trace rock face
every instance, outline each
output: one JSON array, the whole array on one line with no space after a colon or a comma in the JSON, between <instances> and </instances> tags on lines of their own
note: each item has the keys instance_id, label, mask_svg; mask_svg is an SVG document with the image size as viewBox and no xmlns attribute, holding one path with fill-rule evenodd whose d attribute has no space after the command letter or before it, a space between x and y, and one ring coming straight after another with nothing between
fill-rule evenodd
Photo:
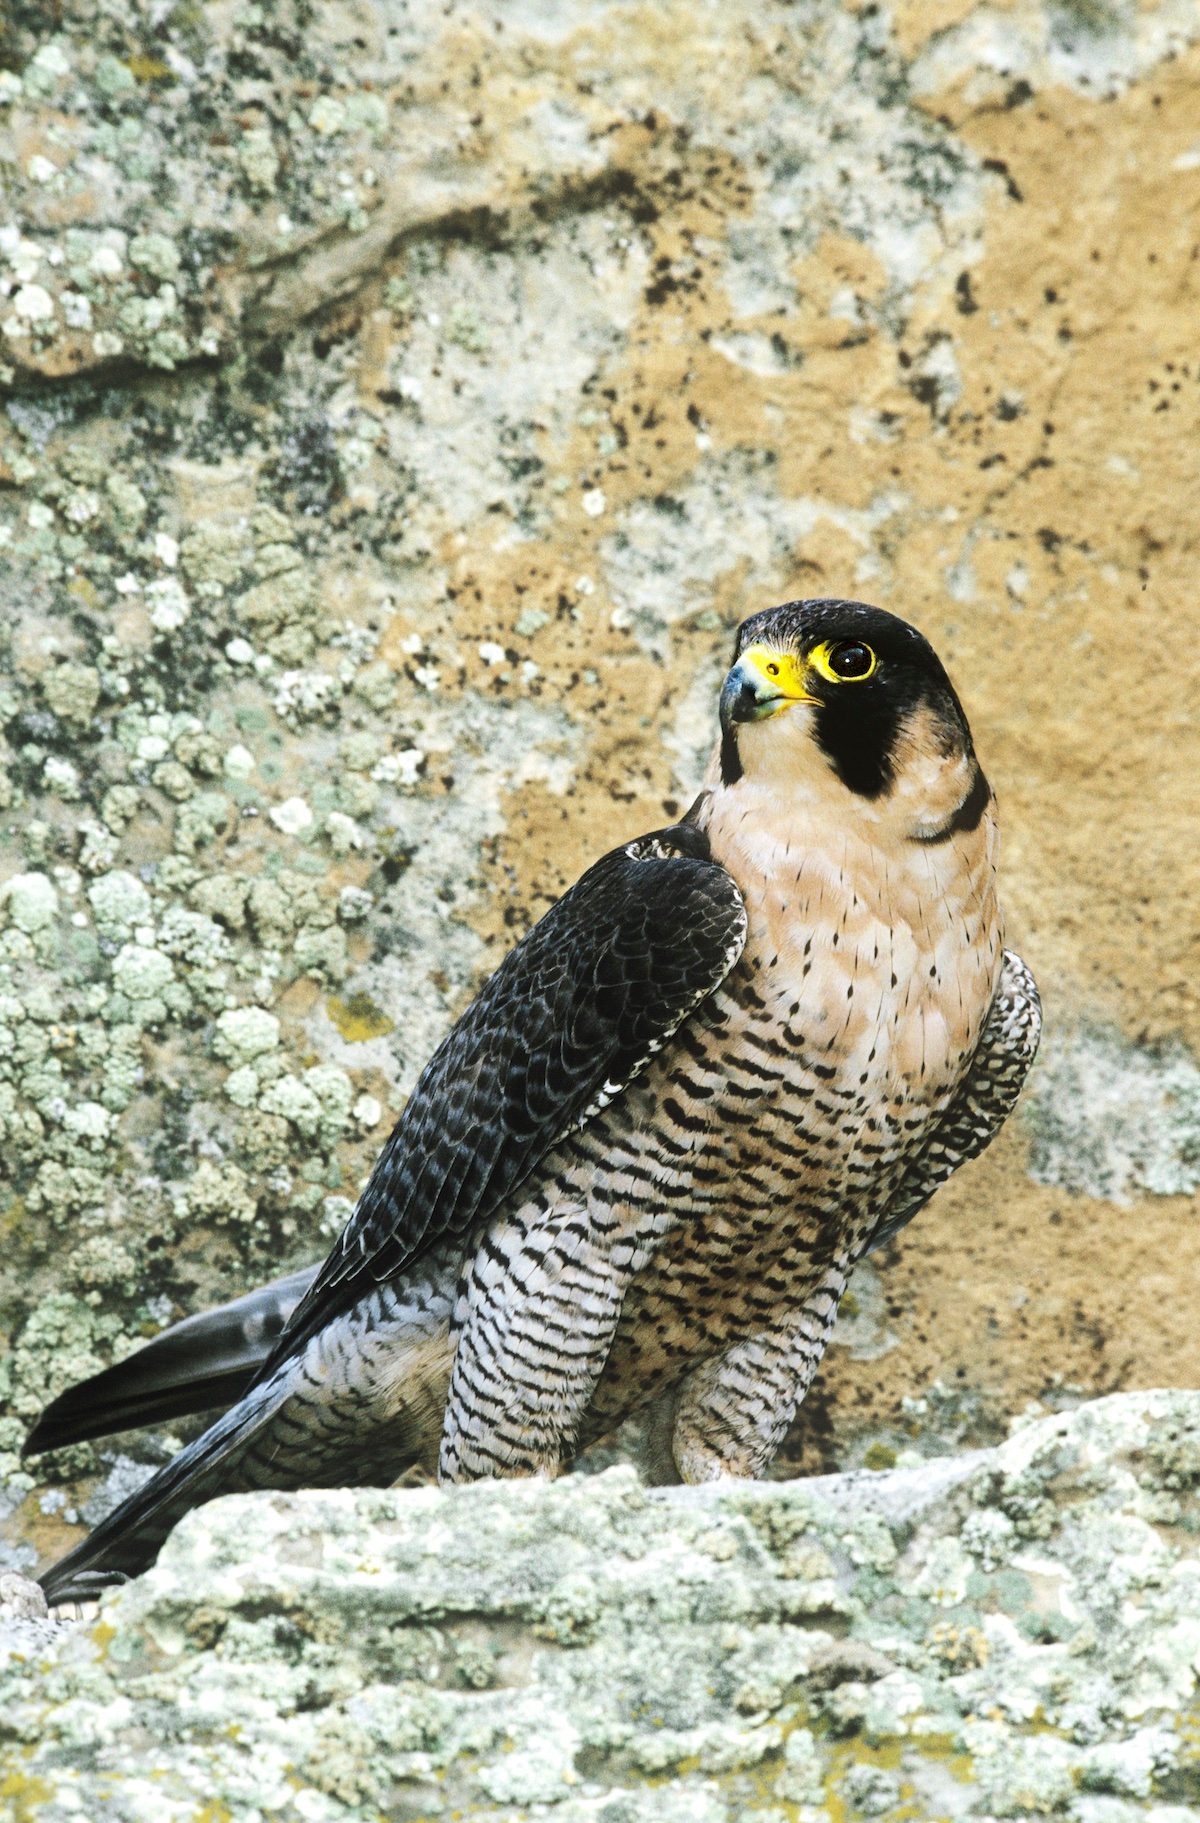
<instances>
[{"instance_id":1,"label":"rock face","mask_svg":"<svg viewBox=\"0 0 1200 1823\"><path fill-rule=\"evenodd\" d=\"M185 1312L325 1250L429 1049L515 936L603 848L675 817L696 786L731 628L746 612L794 594L863 594L918 621L950 663L1002 802L1010 934L1042 979L1049 1019L1045 1063L1018 1122L851 1290L827 1365L784 1455L783 1470L906 1463L895 1475L648 1497L627 1468L556 1485L224 1503L189 1519L154 1572L80 1629L48 1626L20 1578L0 1578L8 1656L0 1681L0 1812L17 1818L342 1819L555 1815L563 1821L1070 1816L1079 1823L1200 1817L1195 1674L1200 1643L1200 1402L1186 1394L1129 1395L1032 1424L991 1454L921 1458L996 1439L1026 1403L1199 1379L1200 994L1194 838L1200 275L1200 17L1192 0L896 0L883 6L679 0L164 5L72 0L11 8L0 45L0 1565L25 1570L65 1545L171 1445L163 1436L23 1466L18 1444L45 1398Z\"/></svg>"},{"instance_id":2,"label":"rock face","mask_svg":"<svg viewBox=\"0 0 1200 1823\"><path fill-rule=\"evenodd\" d=\"M902 1471L763 1486L647 1493L628 1467L547 1484L229 1499L190 1515L147 1577L106 1599L95 1623L54 1625L16 1617L0 1674L0 1786L15 1816L44 1823L81 1816L142 1820L264 1817L320 1823L464 1816L583 1823L982 1819L1058 1816L1084 1823L1184 1823L1200 1814L1196 1671L1200 1654L1200 1394L1119 1395L1019 1429L1003 1446Z\"/></svg>"},{"instance_id":3,"label":"rock face","mask_svg":"<svg viewBox=\"0 0 1200 1823\"><path fill-rule=\"evenodd\" d=\"M598 851L677 815L696 785L731 626L749 610L796 593L861 593L918 620L952 666L1002 803L1010 929L1046 988L1047 1065L1014 1129L858 1283L787 1460L811 1470L994 1439L1030 1398L1197 1380L1200 1347L1186 1286L1200 1273L1200 1076L1194 784L1195 631L1200 19L1191 0L939 0L863 6L684 0L158 6L76 0L11 8L0 54L0 1159L0 1561L23 1567L65 1544L103 1458L85 1448L29 1473L16 1449L45 1397L201 1303L318 1256L329 1243L427 1052L516 934Z\"/></svg>"}]
</instances>

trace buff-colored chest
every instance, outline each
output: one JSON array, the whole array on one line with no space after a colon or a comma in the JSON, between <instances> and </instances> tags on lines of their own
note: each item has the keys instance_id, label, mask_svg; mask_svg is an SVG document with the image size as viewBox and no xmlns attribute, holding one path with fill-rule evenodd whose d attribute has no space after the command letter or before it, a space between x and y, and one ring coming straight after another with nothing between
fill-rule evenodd
<instances>
[{"instance_id":1,"label":"buff-colored chest","mask_svg":"<svg viewBox=\"0 0 1200 1823\"><path fill-rule=\"evenodd\" d=\"M803 1045L804 1054L849 1081L863 1079L918 1106L935 1102L956 1085L977 1044L999 974L1001 933L990 864L984 853L973 867L957 855L917 848L897 859L849 834L819 850L769 852L741 868L739 879L748 910L748 938L742 966L773 1019Z\"/></svg>"},{"instance_id":2,"label":"buff-colored chest","mask_svg":"<svg viewBox=\"0 0 1200 1823\"><path fill-rule=\"evenodd\" d=\"M923 1114L934 1116L951 1099L975 1051L999 978L1003 937L995 887L995 825L989 813L974 830L942 843L925 844L876 816L797 815L790 825L779 817L747 816L717 803L708 832L715 856L737 879L748 913L748 936L741 964L724 991L732 1026L776 1030L790 1052L795 1078L826 1084L830 1095L852 1096L857 1106L877 1106L915 1135Z\"/></svg>"}]
</instances>

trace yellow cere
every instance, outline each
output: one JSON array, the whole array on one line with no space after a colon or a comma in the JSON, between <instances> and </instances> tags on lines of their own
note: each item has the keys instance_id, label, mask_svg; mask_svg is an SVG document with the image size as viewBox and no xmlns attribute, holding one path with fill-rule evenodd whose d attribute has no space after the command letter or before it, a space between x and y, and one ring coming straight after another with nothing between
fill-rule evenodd
<instances>
[{"instance_id":1,"label":"yellow cere","mask_svg":"<svg viewBox=\"0 0 1200 1823\"><path fill-rule=\"evenodd\" d=\"M790 701L817 701L806 687L806 667L804 661L794 654L782 652L763 643L757 643L748 647L741 655L739 662L742 667L752 671L761 682L763 699L778 694L778 708L782 708ZM764 709L770 707L764 699Z\"/></svg>"}]
</instances>

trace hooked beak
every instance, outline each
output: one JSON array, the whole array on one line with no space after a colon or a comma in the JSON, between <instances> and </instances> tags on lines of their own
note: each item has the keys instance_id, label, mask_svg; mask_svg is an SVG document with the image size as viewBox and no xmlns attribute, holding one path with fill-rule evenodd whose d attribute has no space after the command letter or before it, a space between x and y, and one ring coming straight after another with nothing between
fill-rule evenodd
<instances>
[{"instance_id":1,"label":"hooked beak","mask_svg":"<svg viewBox=\"0 0 1200 1823\"><path fill-rule=\"evenodd\" d=\"M729 672L721 692L720 713L722 725L764 719L797 702L819 702L818 698L805 688L806 670L802 660L794 655L778 651L764 644L756 644L747 648Z\"/></svg>"}]
</instances>

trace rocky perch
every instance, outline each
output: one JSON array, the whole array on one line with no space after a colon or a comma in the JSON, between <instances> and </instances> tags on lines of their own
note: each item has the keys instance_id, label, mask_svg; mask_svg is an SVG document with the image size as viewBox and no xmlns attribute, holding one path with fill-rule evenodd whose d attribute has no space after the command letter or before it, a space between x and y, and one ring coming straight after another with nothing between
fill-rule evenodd
<instances>
[{"instance_id":1,"label":"rocky perch","mask_svg":"<svg viewBox=\"0 0 1200 1823\"><path fill-rule=\"evenodd\" d=\"M629 1467L547 1483L247 1497L215 1503L184 1521L151 1574L108 1597L89 1626L32 1619L16 1578L6 1578L9 1621L0 1648L0 1793L18 1818L342 1820L554 1816L557 1823L764 1820L1072 1817L1080 1823L1181 1823L1200 1814L1200 1393L1125 1393L1021 1426L1004 1445L903 1470L764 1485L647 1492Z\"/></svg>"}]
</instances>

